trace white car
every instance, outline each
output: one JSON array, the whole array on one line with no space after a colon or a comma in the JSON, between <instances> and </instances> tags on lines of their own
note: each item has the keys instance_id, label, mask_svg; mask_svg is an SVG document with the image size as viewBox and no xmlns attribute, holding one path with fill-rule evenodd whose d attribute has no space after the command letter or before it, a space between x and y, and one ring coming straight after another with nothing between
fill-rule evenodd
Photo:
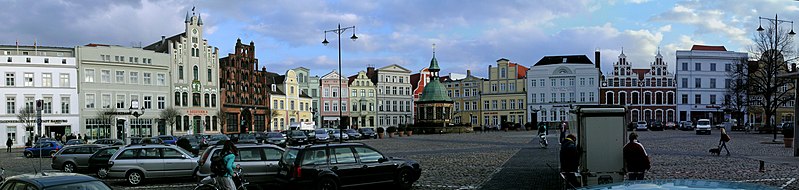
<instances>
[{"instance_id":1,"label":"white car","mask_svg":"<svg viewBox=\"0 0 799 190\"><path fill-rule=\"evenodd\" d=\"M706 119L700 119L697 121L696 128L696 134L700 134L705 133L708 135L712 134L711 133L711 124L710 120Z\"/></svg>"},{"instance_id":2,"label":"white car","mask_svg":"<svg viewBox=\"0 0 799 190\"><path fill-rule=\"evenodd\" d=\"M636 130L647 130L647 122L643 121L638 121L637 123Z\"/></svg>"}]
</instances>

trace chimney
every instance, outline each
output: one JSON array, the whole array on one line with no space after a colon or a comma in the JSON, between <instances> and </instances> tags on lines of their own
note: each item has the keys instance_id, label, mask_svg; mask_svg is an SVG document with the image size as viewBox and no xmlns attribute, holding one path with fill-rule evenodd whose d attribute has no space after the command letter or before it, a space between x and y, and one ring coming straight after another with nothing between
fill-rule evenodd
<instances>
[{"instance_id":1,"label":"chimney","mask_svg":"<svg viewBox=\"0 0 799 190\"><path fill-rule=\"evenodd\" d=\"M597 49L595 52L595 66L597 69L601 69L601 64L600 51Z\"/></svg>"},{"instance_id":2,"label":"chimney","mask_svg":"<svg viewBox=\"0 0 799 190\"><path fill-rule=\"evenodd\" d=\"M367 67L367 74L375 73L374 72L375 68L370 66L371 67Z\"/></svg>"},{"instance_id":3,"label":"chimney","mask_svg":"<svg viewBox=\"0 0 799 190\"><path fill-rule=\"evenodd\" d=\"M161 46L165 46L165 37L163 34L161 37Z\"/></svg>"},{"instance_id":4,"label":"chimney","mask_svg":"<svg viewBox=\"0 0 799 190\"><path fill-rule=\"evenodd\" d=\"M471 71L467 69L467 70L466 76L468 76L466 77L471 76Z\"/></svg>"}]
</instances>

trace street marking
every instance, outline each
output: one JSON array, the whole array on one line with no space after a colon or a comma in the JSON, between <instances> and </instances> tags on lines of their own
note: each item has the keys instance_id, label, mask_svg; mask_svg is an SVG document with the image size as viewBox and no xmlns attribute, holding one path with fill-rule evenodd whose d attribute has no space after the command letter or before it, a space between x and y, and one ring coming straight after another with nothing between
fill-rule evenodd
<instances>
[{"instance_id":1,"label":"street marking","mask_svg":"<svg viewBox=\"0 0 799 190\"><path fill-rule=\"evenodd\" d=\"M416 184L412 186L420 187L435 188L445 188L462 190L471 189L477 189L477 187L475 186L464 186L446 185L420 185Z\"/></svg>"},{"instance_id":2,"label":"street marking","mask_svg":"<svg viewBox=\"0 0 799 190\"><path fill-rule=\"evenodd\" d=\"M775 178L771 179L760 179L750 180L746 180L734 181L737 182L758 182L775 181L781 181L786 180L790 182L792 182L797 179L795 178Z\"/></svg>"},{"instance_id":3,"label":"street marking","mask_svg":"<svg viewBox=\"0 0 799 190\"><path fill-rule=\"evenodd\" d=\"M796 178L792 178L792 179L788 181L779 188L783 189L795 181L796 181Z\"/></svg>"},{"instance_id":4,"label":"street marking","mask_svg":"<svg viewBox=\"0 0 799 190\"><path fill-rule=\"evenodd\" d=\"M142 189L159 188L169 188L184 187L188 187L197 186L197 184L186 184L182 185L169 185L153 186L149 186L135 187L131 187L134 189Z\"/></svg>"}]
</instances>

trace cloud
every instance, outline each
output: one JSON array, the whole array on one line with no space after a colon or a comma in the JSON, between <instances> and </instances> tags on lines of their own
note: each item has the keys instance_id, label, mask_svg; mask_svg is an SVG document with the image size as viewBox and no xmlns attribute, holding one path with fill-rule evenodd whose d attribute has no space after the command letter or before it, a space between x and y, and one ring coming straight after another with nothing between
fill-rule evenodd
<instances>
[{"instance_id":1,"label":"cloud","mask_svg":"<svg viewBox=\"0 0 799 190\"><path fill-rule=\"evenodd\" d=\"M752 42L748 37L746 32L742 29L729 24L725 15L725 11L709 8L704 8L695 4L678 4L670 10L655 16L650 19L653 21L665 21L674 22L691 25L696 28L695 33L699 34L718 33L723 35L732 41L739 44L748 44Z\"/></svg>"}]
</instances>

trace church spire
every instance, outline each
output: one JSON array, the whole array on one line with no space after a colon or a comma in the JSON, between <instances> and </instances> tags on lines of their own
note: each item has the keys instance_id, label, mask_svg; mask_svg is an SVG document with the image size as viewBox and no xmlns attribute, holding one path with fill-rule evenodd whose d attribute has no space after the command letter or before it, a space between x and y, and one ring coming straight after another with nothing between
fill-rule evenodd
<instances>
[{"instance_id":1,"label":"church spire","mask_svg":"<svg viewBox=\"0 0 799 190\"><path fill-rule=\"evenodd\" d=\"M185 19L184 23L189 23L191 18L188 11L187 10Z\"/></svg>"},{"instance_id":2,"label":"church spire","mask_svg":"<svg viewBox=\"0 0 799 190\"><path fill-rule=\"evenodd\" d=\"M440 71L440 68L438 64L437 60L435 56L435 44L433 44L433 56L431 60L430 65L428 69L431 73L431 74L435 73L436 75L432 76L434 77L438 77L437 75L438 71Z\"/></svg>"},{"instance_id":3,"label":"church spire","mask_svg":"<svg viewBox=\"0 0 799 190\"><path fill-rule=\"evenodd\" d=\"M203 25L202 18L201 19L201 14L198 14L198 25Z\"/></svg>"}]
</instances>

